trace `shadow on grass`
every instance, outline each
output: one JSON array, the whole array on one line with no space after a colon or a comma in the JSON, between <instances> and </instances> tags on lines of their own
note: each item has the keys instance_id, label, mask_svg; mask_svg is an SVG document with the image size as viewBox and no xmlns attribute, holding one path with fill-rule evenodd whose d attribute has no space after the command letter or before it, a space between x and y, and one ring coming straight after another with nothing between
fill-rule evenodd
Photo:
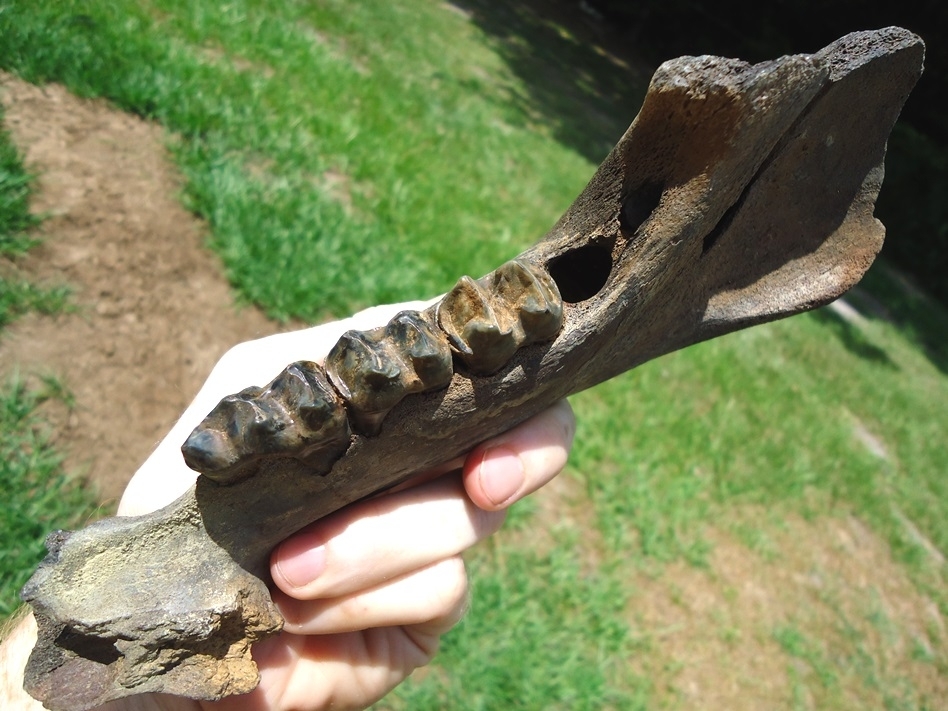
<instances>
[{"instance_id":1,"label":"shadow on grass","mask_svg":"<svg viewBox=\"0 0 948 711\"><path fill-rule=\"evenodd\" d=\"M662 60L685 54L714 54L760 61L791 53L813 51L848 32L896 24L912 29L928 39L926 71L905 107L904 115L890 142L886 183L878 203L878 216L902 238L888 249L890 259L916 276L922 287L948 306L948 283L942 277L948 257L948 209L942 196L948 180L948 154L942 140L948 130L944 112L934 109L943 90L939 79L948 61L944 43L937 42L938 31L948 23L948 12L940 2L868 5L851 0L828 8L820 7L820 22L813 22L813 3L759 9L758 4L743 1L710 8L691 0L652 0L635 4L600 0L581 3L558 0L517 0L507 3L491 3L486 0L449 0L495 42L497 50L523 82L526 92L520 108L530 121L547 124L556 139L598 164L635 116L653 70Z\"/></svg>"},{"instance_id":2,"label":"shadow on grass","mask_svg":"<svg viewBox=\"0 0 948 711\"><path fill-rule=\"evenodd\" d=\"M482 30L522 83L526 94L518 97L517 106L526 122L545 126L557 141L575 150L593 163L600 163L632 122L644 97L651 71L610 46L617 38L583 17L576 5L529 0L507 3L493 3L486 0L451 0L451 4Z\"/></svg>"},{"instance_id":3,"label":"shadow on grass","mask_svg":"<svg viewBox=\"0 0 948 711\"><path fill-rule=\"evenodd\" d=\"M920 289L906 276L885 262L879 261L869 271L860 285L851 291L847 298L864 317L888 321L896 326L906 338L915 343L919 349L941 373L948 375L948 310L939 302Z\"/></svg>"},{"instance_id":4,"label":"shadow on grass","mask_svg":"<svg viewBox=\"0 0 948 711\"><path fill-rule=\"evenodd\" d=\"M858 357L893 369L898 369L897 364L891 359L886 351L871 342L864 334L860 327L846 316L846 312L829 306L816 310L813 314L817 321L826 326L836 335L847 350Z\"/></svg>"}]
</instances>

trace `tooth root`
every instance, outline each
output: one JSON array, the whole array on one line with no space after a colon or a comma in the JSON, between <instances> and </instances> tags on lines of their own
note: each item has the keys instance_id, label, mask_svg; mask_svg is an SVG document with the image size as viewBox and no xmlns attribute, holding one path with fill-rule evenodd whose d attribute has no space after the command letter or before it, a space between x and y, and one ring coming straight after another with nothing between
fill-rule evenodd
<instances>
[{"instance_id":1,"label":"tooth root","mask_svg":"<svg viewBox=\"0 0 948 711\"><path fill-rule=\"evenodd\" d=\"M509 309L500 304L501 309L495 309L490 294L481 283L466 276L461 278L453 289L442 299L437 308L438 321L448 338L450 344L464 364L474 373L489 374L496 371L506 363L518 347L518 335L516 331L516 319L512 322Z\"/></svg>"},{"instance_id":2,"label":"tooth root","mask_svg":"<svg viewBox=\"0 0 948 711\"><path fill-rule=\"evenodd\" d=\"M523 331L523 341L518 347L551 339L559 332L563 322L563 302L556 284L546 271L527 262L513 260L506 263L493 273L493 292L505 303L516 308Z\"/></svg>"},{"instance_id":3,"label":"tooth root","mask_svg":"<svg viewBox=\"0 0 948 711\"><path fill-rule=\"evenodd\" d=\"M266 388L252 387L223 399L191 434L181 450L189 467L222 484L233 483L255 473L261 459L270 456L288 456L304 460L308 465L328 471L328 465L344 452L348 445L349 431L342 401L318 372L318 367L310 363L294 363L287 367Z\"/></svg>"}]
</instances>

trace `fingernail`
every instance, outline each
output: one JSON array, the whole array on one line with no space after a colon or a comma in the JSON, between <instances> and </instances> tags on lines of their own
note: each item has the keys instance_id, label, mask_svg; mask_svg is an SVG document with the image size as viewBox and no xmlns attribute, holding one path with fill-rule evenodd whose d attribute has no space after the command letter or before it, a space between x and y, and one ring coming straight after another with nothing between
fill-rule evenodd
<instances>
[{"instance_id":1,"label":"fingernail","mask_svg":"<svg viewBox=\"0 0 948 711\"><path fill-rule=\"evenodd\" d=\"M483 491L491 503L498 506L505 503L520 490L523 485L525 476L522 461L513 451L505 447L495 447L486 451L479 467L479 481Z\"/></svg>"},{"instance_id":2,"label":"fingernail","mask_svg":"<svg viewBox=\"0 0 948 711\"><path fill-rule=\"evenodd\" d=\"M326 567L326 556L325 547L321 545L314 547L314 542L303 535L289 539L282 544L278 553L279 562L275 566L285 581L295 588L301 588L307 586L323 573Z\"/></svg>"}]
</instances>

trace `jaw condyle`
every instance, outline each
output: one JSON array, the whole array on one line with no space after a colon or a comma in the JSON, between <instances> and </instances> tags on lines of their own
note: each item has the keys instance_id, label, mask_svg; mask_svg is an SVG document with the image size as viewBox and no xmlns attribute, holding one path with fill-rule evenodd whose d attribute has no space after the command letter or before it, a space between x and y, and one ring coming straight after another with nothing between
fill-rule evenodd
<instances>
[{"instance_id":1,"label":"jaw condyle","mask_svg":"<svg viewBox=\"0 0 948 711\"><path fill-rule=\"evenodd\" d=\"M422 311L404 311L380 328L345 333L322 366L307 362L292 363L266 385L249 387L221 401L183 445L185 460L201 473L193 487L172 505L146 516L106 519L74 533L56 532L47 539L48 554L22 592L38 619L39 638L26 670L25 688L50 709L80 711L130 694L161 692L207 700L251 691L259 680L250 645L281 630L283 622L266 589L269 552L285 537L326 514L401 482L413 473L452 458L563 398L665 353L735 330L820 306L838 297L860 279L881 247L884 229L873 216L887 137L922 69L923 42L905 29L890 28L848 35L816 54L790 56L757 65L709 56L674 59L658 68L638 116L565 215L539 243L483 278L463 277L438 303Z\"/></svg>"}]
</instances>

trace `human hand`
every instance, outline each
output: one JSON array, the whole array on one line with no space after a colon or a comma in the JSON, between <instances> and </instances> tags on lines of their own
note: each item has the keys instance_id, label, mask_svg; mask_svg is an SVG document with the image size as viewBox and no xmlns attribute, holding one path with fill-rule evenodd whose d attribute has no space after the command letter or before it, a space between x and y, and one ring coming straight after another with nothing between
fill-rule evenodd
<instances>
[{"instance_id":1,"label":"human hand","mask_svg":"<svg viewBox=\"0 0 948 711\"><path fill-rule=\"evenodd\" d=\"M575 426L570 406L564 402L511 430L479 446L465 457L420 474L395 491L350 506L307 527L280 545L272 555L273 598L287 622L283 633L255 645L252 652L261 674L261 684L250 694L205 704L166 696L134 697L136 708L213 708L255 711L283 709L364 708L382 696L434 656L441 636L465 614L468 585L460 553L499 529L508 506L548 482L564 466ZM119 507L119 514L145 513L171 502L189 487L197 474L185 466L178 449L189 433L224 395L267 381L287 363L302 359L319 361L345 330L373 328L404 308L422 308L425 303L373 308L347 320L243 344L225 355L185 414L131 481ZM110 705L109 709L130 708L130 699Z\"/></svg>"}]
</instances>

